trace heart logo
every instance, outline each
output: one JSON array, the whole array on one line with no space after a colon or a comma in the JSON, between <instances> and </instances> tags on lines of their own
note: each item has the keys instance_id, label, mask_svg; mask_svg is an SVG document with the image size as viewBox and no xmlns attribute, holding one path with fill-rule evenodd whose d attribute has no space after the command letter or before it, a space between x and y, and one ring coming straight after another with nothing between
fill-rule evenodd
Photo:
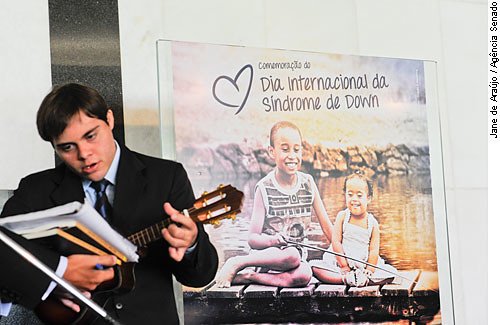
<instances>
[{"instance_id":1,"label":"heart logo","mask_svg":"<svg viewBox=\"0 0 500 325\"><path fill-rule=\"evenodd\" d=\"M234 108L238 108L235 114L236 115L242 110L249 96L253 78L253 68L251 64L247 64L241 68L234 78L229 77L225 75L222 75L215 79L212 88L212 94L216 101L225 106Z\"/></svg>"}]
</instances>

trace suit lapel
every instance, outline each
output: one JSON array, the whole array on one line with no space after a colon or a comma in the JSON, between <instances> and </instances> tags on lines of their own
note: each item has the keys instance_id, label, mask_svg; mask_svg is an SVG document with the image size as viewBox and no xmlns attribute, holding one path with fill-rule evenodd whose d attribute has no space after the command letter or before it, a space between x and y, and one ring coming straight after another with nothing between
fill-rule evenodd
<instances>
[{"instance_id":1,"label":"suit lapel","mask_svg":"<svg viewBox=\"0 0 500 325\"><path fill-rule=\"evenodd\" d=\"M137 208L146 189L146 179L142 173L145 168L144 164L128 149L122 145L121 148L121 155L117 173L114 202L113 207L113 219L112 224L125 235L134 230L130 227L136 223L136 218L141 217L136 214Z\"/></svg>"},{"instance_id":2,"label":"suit lapel","mask_svg":"<svg viewBox=\"0 0 500 325\"><path fill-rule=\"evenodd\" d=\"M54 191L50 194L51 198L56 206L64 204L75 201L83 202L85 197L80 177L75 174L68 169L64 164L57 167L57 172L53 180L58 185Z\"/></svg>"}]
</instances>

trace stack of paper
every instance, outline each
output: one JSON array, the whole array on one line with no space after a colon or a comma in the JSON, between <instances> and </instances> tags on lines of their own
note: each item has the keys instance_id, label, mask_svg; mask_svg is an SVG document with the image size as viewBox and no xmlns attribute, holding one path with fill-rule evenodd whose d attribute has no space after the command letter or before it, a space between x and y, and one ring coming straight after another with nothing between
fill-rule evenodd
<instances>
[{"instance_id":1,"label":"stack of paper","mask_svg":"<svg viewBox=\"0 0 500 325\"><path fill-rule=\"evenodd\" d=\"M111 227L102 217L89 203L72 202L67 204L44 210L10 217L0 218L0 225L12 231L29 239L49 236L56 234L58 229L70 228L75 226L80 223L89 229L125 255L130 262L138 262L139 258L136 252L137 248L134 244L122 236Z\"/></svg>"}]
</instances>

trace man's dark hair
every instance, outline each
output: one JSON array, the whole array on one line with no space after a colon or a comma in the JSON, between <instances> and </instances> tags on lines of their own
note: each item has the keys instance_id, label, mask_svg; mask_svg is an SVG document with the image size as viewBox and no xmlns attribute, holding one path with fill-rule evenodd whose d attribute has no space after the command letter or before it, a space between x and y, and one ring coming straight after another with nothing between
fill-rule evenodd
<instances>
[{"instance_id":1,"label":"man's dark hair","mask_svg":"<svg viewBox=\"0 0 500 325\"><path fill-rule=\"evenodd\" d=\"M37 126L39 134L43 140L51 142L63 133L71 118L80 111L91 117L100 119L107 123L107 111L109 109L101 95L94 89L80 84L72 83L62 85L54 86L52 90L43 100L38 110L37 117Z\"/></svg>"}]
</instances>

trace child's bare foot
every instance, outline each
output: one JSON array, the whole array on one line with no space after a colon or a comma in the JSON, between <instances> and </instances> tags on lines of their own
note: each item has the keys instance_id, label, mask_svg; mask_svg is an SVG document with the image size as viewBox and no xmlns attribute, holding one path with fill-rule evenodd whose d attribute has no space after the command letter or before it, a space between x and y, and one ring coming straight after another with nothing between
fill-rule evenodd
<instances>
[{"instance_id":1,"label":"child's bare foot","mask_svg":"<svg viewBox=\"0 0 500 325\"><path fill-rule=\"evenodd\" d=\"M240 285L245 284L249 284L255 282L253 281L254 275L257 273L254 271L249 271L251 272L243 273L239 273L235 275L232 281L232 284L236 284Z\"/></svg>"},{"instance_id":2,"label":"child's bare foot","mask_svg":"<svg viewBox=\"0 0 500 325\"><path fill-rule=\"evenodd\" d=\"M231 283L234 278L239 270L239 266L237 262L237 257L233 257L228 259L220 270L217 276L216 282L216 286L222 288L227 288L231 286Z\"/></svg>"}]
</instances>

